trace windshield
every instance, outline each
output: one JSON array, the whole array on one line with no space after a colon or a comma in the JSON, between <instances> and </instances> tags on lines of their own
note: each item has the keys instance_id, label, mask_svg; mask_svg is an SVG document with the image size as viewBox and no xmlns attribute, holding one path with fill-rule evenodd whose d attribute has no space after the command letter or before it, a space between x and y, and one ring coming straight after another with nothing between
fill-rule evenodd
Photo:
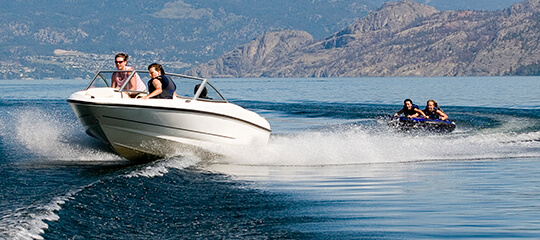
<instances>
[{"instance_id":1,"label":"windshield","mask_svg":"<svg viewBox=\"0 0 540 240\"><path fill-rule=\"evenodd\" d=\"M206 79L171 73L164 74L171 78L175 84L178 97L182 98L202 100L207 101L215 101L226 102L226 99L220 94L218 90L209 83ZM89 84L86 89L101 87L112 87L112 83L113 75L117 76L120 74L125 75L125 81L121 81L122 86L114 86L119 90L117 91L132 93L147 93L149 77L148 71L142 71L138 70L132 71L111 71L99 71ZM139 76L146 87L146 91L139 91L127 90L129 86L129 79Z\"/></svg>"}]
</instances>

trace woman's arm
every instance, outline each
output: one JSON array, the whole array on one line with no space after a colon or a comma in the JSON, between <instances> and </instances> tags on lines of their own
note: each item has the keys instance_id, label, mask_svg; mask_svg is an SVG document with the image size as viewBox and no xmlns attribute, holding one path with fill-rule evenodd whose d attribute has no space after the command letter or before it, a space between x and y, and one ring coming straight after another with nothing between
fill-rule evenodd
<instances>
[{"instance_id":1,"label":"woman's arm","mask_svg":"<svg viewBox=\"0 0 540 240\"><path fill-rule=\"evenodd\" d=\"M158 95L162 93L162 86L161 81L158 80L158 79L154 79L153 78L152 83L156 90L153 91L153 92L142 98L143 99L145 100Z\"/></svg>"},{"instance_id":2,"label":"woman's arm","mask_svg":"<svg viewBox=\"0 0 540 240\"><path fill-rule=\"evenodd\" d=\"M111 75L111 86L112 88L116 88L117 87L116 84L116 80L115 82L116 76L115 78L116 73L113 73L112 77Z\"/></svg>"},{"instance_id":3,"label":"woman's arm","mask_svg":"<svg viewBox=\"0 0 540 240\"><path fill-rule=\"evenodd\" d=\"M409 115L406 117L410 118L414 118L418 117L419 113L414 113L416 114Z\"/></svg>"},{"instance_id":4,"label":"woman's arm","mask_svg":"<svg viewBox=\"0 0 540 240\"><path fill-rule=\"evenodd\" d=\"M128 90L136 91L137 89L138 74L135 74L130 80L130 89Z\"/></svg>"},{"instance_id":5,"label":"woman's arm","mask_svg":"<svg viewBox=\"0 0 540 240\"><path fill-rule=\"evenodd\" d=\"M416 111L418 115L419 114L423 116L425 118L427 118L427 116L422 110L415 108L415 113Z\"/></svg>"},{"instance_id":6,"label":"woman's arm","mask_svg":"<svg viewBox=\"0 0 540 240\"><path fill-rule=\"evenodd\" d=\"M448 117L443 111L439 110L437 110L438 115L439 113L440 119L441 120L447 120L448 118Z\"/></svg>"}]
</instances>

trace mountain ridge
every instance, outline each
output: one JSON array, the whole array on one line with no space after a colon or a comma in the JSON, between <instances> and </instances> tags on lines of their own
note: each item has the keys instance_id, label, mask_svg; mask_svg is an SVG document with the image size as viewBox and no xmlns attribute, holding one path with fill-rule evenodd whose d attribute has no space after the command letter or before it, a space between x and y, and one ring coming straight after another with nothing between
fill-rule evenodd
<instances>
[{"instance_id":1,"label":"mountain ridge","mask_svg":"<svg viewBox=\"0 0 540 240\"><path fill-rule=\"evenodd\" d=\"M124 2L106 0L102 1L84 0L19 0L5 2L0 10L0 79L90 78L99 69L115 67L111 60L117 52L124 52L130 54L130 65L142 70L151 62L161 62L170 72L182 72L201 63L210 61L252 40L265 33L283 30L298 30L307 32L318 41L335 33L378 8L386 2L395 0L286 0L264 1L240 0L183 0L149 1L135 0ZM508 7L519 0L455 0L450 2L445 0L414 0L445 9L475 9L490 10Z\"/></svg>"},{"instance_id":2,"label":"mountain ridge","mask_svg":"<svg viewBox=\"0 0 540 240\"><path fill-rule=\"evenodd\" d=\"M227 62L250 62L240 59L235 59L238 55L225 54L217 60L213 60L190 69L187 73L207 77L344 77L377 76L496 76L518 74L536 74L540 69L540 47L538 42L540 30L540 0L528 0L515 4L504 10L488 12L484 11L441 11L429 6L409 0L398 2L391 2L326 38L320 41L310 42L276 58L274 53L274 62L265 64L255 64L238 69L230 66ZM257 39L236 49L241 49L253 45L258 45ZM274 36L280 32L273 32Z\"/></svg>"}]
</instances>

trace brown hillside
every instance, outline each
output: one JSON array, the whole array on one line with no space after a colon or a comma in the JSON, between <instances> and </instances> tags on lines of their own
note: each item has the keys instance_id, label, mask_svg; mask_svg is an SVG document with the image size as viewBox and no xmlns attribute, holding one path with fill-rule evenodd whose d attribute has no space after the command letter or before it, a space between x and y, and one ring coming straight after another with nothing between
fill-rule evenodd
<instances>
[{"instance_id":1,"label":"brown hillside","mask_svg":"<svg viewBox=\"0 0 540 240\"><path fill-rule=\"evenodd\" d=\"M524 67L540 67L540 0L527 0L503 11L488 12L474 11L439 11L432 7L408 0L397 3L390 2L374 12L321 41L315 41L308 33L301 31L284 31L267 33L245 45L225 54L219 58L191 69L188 73L208 77L341 77L364 76L458 76L503 75Z\"/></svg>"}]
</instances>

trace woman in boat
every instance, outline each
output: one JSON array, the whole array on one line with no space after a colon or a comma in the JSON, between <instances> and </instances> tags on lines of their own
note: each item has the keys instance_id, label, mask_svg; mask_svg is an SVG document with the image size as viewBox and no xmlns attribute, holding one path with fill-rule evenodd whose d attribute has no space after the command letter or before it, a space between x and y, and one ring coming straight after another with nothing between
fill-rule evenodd
<instances>
[{"instance_id":1,"label":"woman in boat","mask_svg":"<svg viewBox=\"0 0 540 240\"><path fill-rule=\"evenodd\" d=\"M141 79L138 74L134 75L124 89L134 91L139 91L143 92L146 91L146 87L144 83ZM131 73L132 72L115 72L112 76L112 88L120 88L125 82ZM129 57L127 54L122 53L118 53L115 58L115 65L118 70L134 70L134 68L127 66L127 62Z\"/></svg>"},{"instance_id":2,"label":"woman in boat","mask_svg":"<svg viewBox=\"0 0 540 240\"><path fill-rule=\"evenodd\" d=\"M148 66L150 78L151 78L148 83L148 88L150 93L146 96L142 99L156 98L165 99L171 99L176 97L176 85L169 77L165 75L165 72L161 64L154 63Z\"/></svg>"},{"instance_id":3,"label":"woman in boat","mask_svg":"<svg viewBox=\"0 0 540 240\"><path fill-rule=\"evenodd\" d=\"M404 105L402 109L393 115L396 117L403 113L406 117L410 118L414 118L419 116L420 115L424 116L422 117L426 117L426 115L421 110L420 111L417 105L413 104L412 100L410 99L405 99L404 101Z\"/></svg>"},{"instance_id":4,"label":"woman in boat","mask_svg":"<svg viewBox=\"0 0 540 240\"><path fill-rule=\"evenodd\" d=\"M439 107L437 103L433 100L428 100L426 106L426 107L423 111L426 116L426 118L431 119L447 120L449 118L448 117Z\"/></svg>"}]
</instances>

